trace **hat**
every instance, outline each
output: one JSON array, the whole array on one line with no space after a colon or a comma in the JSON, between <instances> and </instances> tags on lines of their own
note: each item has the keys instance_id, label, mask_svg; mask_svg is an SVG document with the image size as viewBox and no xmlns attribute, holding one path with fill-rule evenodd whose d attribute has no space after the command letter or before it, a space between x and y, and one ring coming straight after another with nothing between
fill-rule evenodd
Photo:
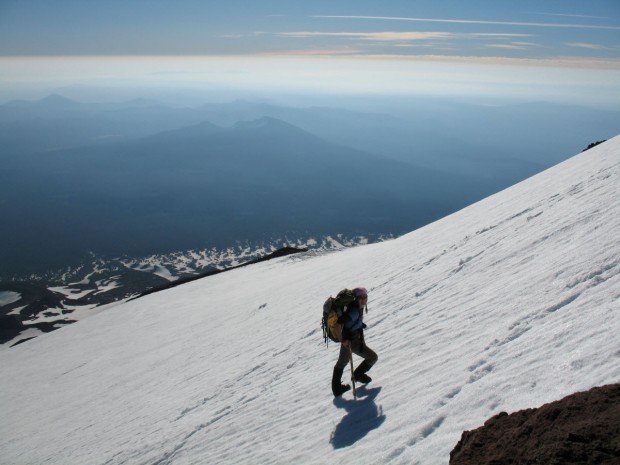
<instances>
[{"instance_id":1,"label":"hat","mask_svg":"<svg viewBox=\"0 0 620 465\"><path fill-rule=\"evenodd\" d=\"M369 296L368 295L366 288L362 287L358 287L358 288L353 289L353 293L356 298L365 297Z\"/></svg>"}]
</instances>

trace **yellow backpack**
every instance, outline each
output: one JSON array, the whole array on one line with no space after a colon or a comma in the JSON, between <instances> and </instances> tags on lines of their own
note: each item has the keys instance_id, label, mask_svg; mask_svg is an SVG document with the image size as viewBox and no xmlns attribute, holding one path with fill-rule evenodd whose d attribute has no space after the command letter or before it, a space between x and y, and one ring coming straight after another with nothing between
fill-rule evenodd
<instances>
[{"instance_id":1,"label":"yellow backpack","mask_svg":"<svg viewBox=\"0 0 620 465\"><path fill-rule=\"evenodd\" d=\"M336 337L337 333L335 329L338 323L338 319L342 314L346 306L355 301L355 297L352 290L344 289L339 292L335 298L330 296L325 302L323 306L323 316L321 321L321 325L323 330L323 337L326 344L328 345L328 340L330 339L335 342L341 342Z\"/></svg>"}]
</instances>

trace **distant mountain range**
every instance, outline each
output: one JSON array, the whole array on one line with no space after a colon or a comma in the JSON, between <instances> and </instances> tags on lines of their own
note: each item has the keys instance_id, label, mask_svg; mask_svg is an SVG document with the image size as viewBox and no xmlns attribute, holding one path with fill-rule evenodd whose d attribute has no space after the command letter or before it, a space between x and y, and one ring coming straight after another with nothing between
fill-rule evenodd
<instances>
[{"instance_id":1,"label":"distant mountain range","mask_svg":"<svg viewBox=\"0 0 620 465\"><path fill-rule=\"evenodd\" d=\"M304 245L312 237L318 242L310 248L330 249L330 238L340 237L332 246L359 244L358 238L372 242L411 231L538 172L593 142L618 132L619 113L539 103L492 107L435 99L401 102L390 114L321 107L296 108L240 100L227 103L178 108L145 98L110 104L78 102L56 94L37 101L12 101L0 107L0 291L32 296L25 314L35 319L50 317L40 324L71 318L72 305L94 307L120 300L174 278L240 262L287 244ZM98 279L86 285L69 287L97 269ZM209 260L193 259L196 250L233 252L208 252ZM0 316L20 306L1 306ZM58 289L75 289L66 295Z\"/></svg>"},{"instance_id":2,"label":"distant mountain range","mask_svg":"<svg viewBox=\"0 0 620 465\"><path fill-rule=\"evenodd\" d=\"M488 170L507 176L511 173L493 165L503 160L526 161L544 168L557 163L592 140L605 139L617 134L620 112L607 110L539 102L504 105L483 105L451 99L420 97L380 105L381 111L357 111L326 107L292 107L240 100L224 103L212 103L191 107L173 107L154 100L138 99L117 103L81 103L56 94L37 101L13 101L0 106L0 136L4 153L19 153L59 149L114 140L137 138L208 121L219 126L231 126L240 121L254 120L267 116L288 122L331 142L426 166L447 169L462 169L466 162L454 168L450 163L457 159L469 161L484 159Z\"/></svg>"},{"instance_id":3,"label":"distant mountain range","mask_svg":"<svg viewBox=\"0 0 620 465\"><path fill-rule=\"evenodd\" d=\"M5 153L0 171L0 212L7 226L0 231L0 257L5 265L2 275L42 271L76 263L89 252L106 256L128 255L137 256L203 247L226 247L239 241L260 240L287 235L298 238L308 236L398 234L418 227L456 210L494 191L494 187L480 182L478 178L428 168L334 144L279 119L264 116L255 120L238 122L228 128L204 122L139 138L33 153ZM55 97L33 106L82 107L74 103Z\"/></svg>"}]
</instances>

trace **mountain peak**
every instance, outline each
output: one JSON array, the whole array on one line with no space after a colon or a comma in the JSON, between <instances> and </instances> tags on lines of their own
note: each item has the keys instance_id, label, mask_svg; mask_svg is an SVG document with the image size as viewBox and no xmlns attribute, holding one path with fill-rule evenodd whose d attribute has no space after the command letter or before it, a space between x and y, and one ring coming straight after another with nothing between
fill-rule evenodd
<instances>
[{"instance_id":1,"label":"mountain peak","mask_svg":"<svg viewBox=\"0 0 620 465\"><path fill-rule=\"evenodd\" d=\"M285 140L290 137L303 138L307 140L322 141L319 137L299 127L277 118L267 116L263 116L257 119L248 121L240 121L234 124L231 130L237 133L253 136L264 136L269 137L274 140L280 139Z\"/></svg>"},{"instance_id":2,"label":"mountain peak","mask_svg":"<svg viewBox=\"0 0 620 465\"><path fill-rule=\"evenodd\" d=\"M2 105L2 107L8 108L27 109L31 109L35 108L40 109L45 109L49 108L54 110L66 108L79 104L75 101L61 95L54 93L38 100L26 100L22 99L12 100Z\"/></svg>"},{"instance_id":3,"label":"mountain peak","mask_svg":"<svg viewBox=\"0 0 620 465\"><path fill-rule=\"evenodd\" d=\"M143 98L135 98L124 103L127 105L137 107L156 107L165 106L160 102L158 101L153 99Z\"/></svg>"},{"instance_id":4,"label":"mountain peak","mask_svg":"<svg viewBox=\"0 0 620 465\"><path fill-rule=\"evenodd\" d=\"M38 103L49 105L62 106L74 105L78 103L77 102L61 95L55 93L49 95L38 101Z\"/></svg>"},{"instance_id":5,"label":"mountain peak","mask_svg":"<svg viewBox=\"0 0 620 465\"><path fill-rule=\"evenodd\" d=\"M264 116L257 119L249 121L240 121L235 124L233 128L240 129L254 129L275 128L300 129L295 126L288 123L279 119L267 116Z\"/></svg>"},{"instance_id":6,"label":"mountain peak","mask_svg":"<svg viewBox=\"0 0 620 465\"><path fill-rule=\"evenodd\" d=\"M222 131L222 128L208 121L204 121L193 125L192 125L160 132L156 134L147 136L141 139L138 139L137 142L144 141L158 141L158 143L167 144L177 144L183 142L192 141L203 138L206 136ZM137 143L135 141L131 143Z\"/></svg>"}]
</instances>

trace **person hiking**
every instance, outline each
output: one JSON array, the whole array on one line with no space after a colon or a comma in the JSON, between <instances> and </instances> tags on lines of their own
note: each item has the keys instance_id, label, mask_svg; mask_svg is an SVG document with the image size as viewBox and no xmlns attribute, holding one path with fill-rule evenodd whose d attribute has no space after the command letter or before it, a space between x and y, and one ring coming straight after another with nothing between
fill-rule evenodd
<instances>
[{"instance_id":1,"label":"person hiking","mask_svg":"<svg viewBox=\"0 0 620 465\"><path fill-rule=\"evenodd\" d=\"M333 331L335 339L341 341L339 356L333 370L332 385L332 391L335 397L339 397L351 388L349 384L342 384L341 379L344 370L354 353L364 359L354 371L353 377L356 382L367 384L372 380L366 373L378 360L377 354L365 344L363 330L366 326L363 322L363 312L367 304L368 294L365 288L359 287L352 290L354 300L346 305L343 309L338 311L338 319Z\"/></svg>"}]
</instances>

